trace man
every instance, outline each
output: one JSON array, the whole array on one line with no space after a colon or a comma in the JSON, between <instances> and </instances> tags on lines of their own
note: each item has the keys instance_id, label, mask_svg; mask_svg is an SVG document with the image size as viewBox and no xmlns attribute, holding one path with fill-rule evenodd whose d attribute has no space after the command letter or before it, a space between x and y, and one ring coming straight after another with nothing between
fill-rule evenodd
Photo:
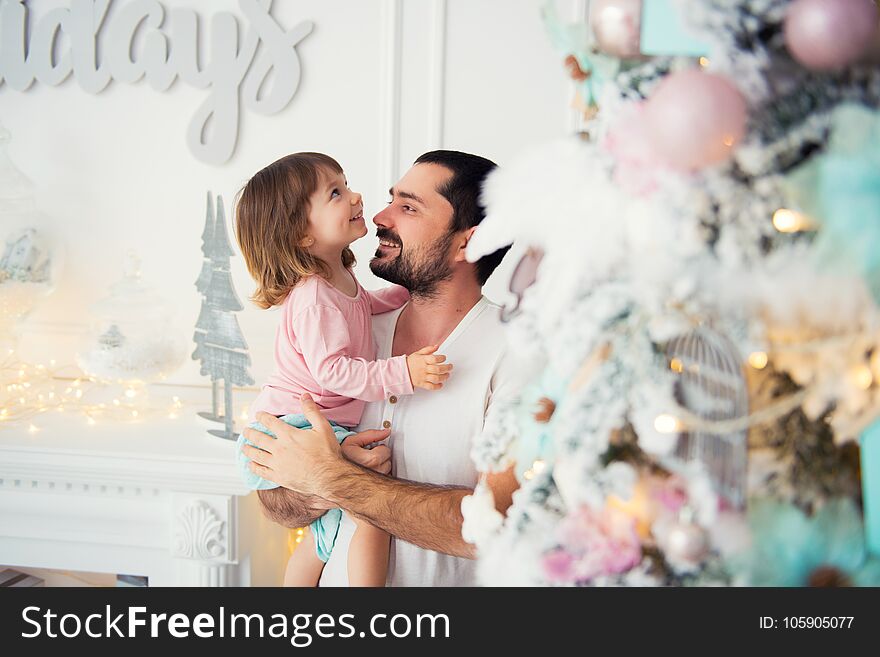
<instances>
[{"instance_id":1,"label":"man","mask_svg":"<svg viewBox=\"0 0 880 657\"><path fill-rule=\"evenodd\" d=\"M294 429L267 413L256 417L277 435L277 441L251 429L244 436L260 448L244 447L254 472L286 488L260 497L269 515L286 526L304 526L329 507L340 507L393 535L387 584L394 586L439 586L474 585L473 547L461 538L461 500L471 493L480 476L469 457L470 445L498 400L515 391L515 376L504 353L505 341L497 307L483 298L481 288L508 250L504 248L474 263L467 262L464 250L485 213L478 200L482 184L495 165L482 157L451 151L435 151L422 156L391 190L389 206L374 218L380 243L370 266L375 275L408 288L412 299L402 309L374 317L373 330L379 359L413 352L425 345L437 345L455 369L440 391L417 390L414 395L367 404L360 427L371 430L348 439L343 449L313 402L304 396L301 408L314 427L306 431ZM346 517L322 577L322 586L347 584L347 549L355 524ZM507 510L517 483L512 471L484 475L501 513ZM388 429L394 478L380 474L387 471L388 449L366 450L361 446L387 437L374 428Z\"/></svg>"}]
</instances>

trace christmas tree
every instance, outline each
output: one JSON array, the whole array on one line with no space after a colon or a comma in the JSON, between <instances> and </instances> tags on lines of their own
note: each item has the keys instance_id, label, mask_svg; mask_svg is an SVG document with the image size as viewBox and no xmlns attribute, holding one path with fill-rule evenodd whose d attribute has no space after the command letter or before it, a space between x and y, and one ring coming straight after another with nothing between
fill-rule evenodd
<instances>
[{"instance_id":1,"label":"christmas tree","mask_svg":"<svg viewBox=\"0 0 880 657\"><path fill-rule=\"evenodd\" d=\"M628 585L879 585L880 579L880 222L880 73L876 61L880 18L874 0L593 0L584 25L564 25L549 2L543 18L580 90L586 129L581 137L539 147L491 176L485 189L488 215L468 247L472 260L514 240L530 246L510 285L519 298L508 325L511 351L527 359L532 376L521 394L488 419L472 455L482 471L513 468L522 484L505 519L495 511L490 491L481 484L463 506L466 538L478 544L480 578L485 584Z\"/></svg>"},{"instance_id":2,"label":"christmas tree","mask_svg":"<svg viewBox=\"0 0 880 657\"><path fill-rule=\"evenodd\" d=\"M202 345L210 325L211 311L206 298L210 284L212 271L211 266L210 252L214 227L216 219L211 192L209 190L206 194L206 217L202 237L203 264L198 278L195 284L198 291L202 296L202 302L193 337L196 347L192 355L193 360L203 361ZM212 412L199 412L200 416L213 421L223 422L224 418L219 414L219 395L218 382L215 378L212 382Z\"/></svg>"},{"instance_id":3,"label":"christmas tree","mask_svg":"<svg viewBox=\"0 0 880 657\"><path fill-rule=\"evenodd\" d=\"M213 390L212 415L201 414L209 419L222 420L225 425L223 430L209 430L210 434L233 440L234 411L232 401L232 386L251 385L255 382L247 371L251 364L246 343L234 313L244 309L235 292L230 272L230 257L234 254L229 242L225 222L225 213L222 197L217 197L216 218L213 215L210 192L208 198L206 224L203 233L203 251L206 260L196 284L197 288L203 295L203 302L194 335L196 347L192 357L201 361L201 374L210 376ZM221 379L224 387L224 413L219 415L218 383Z\"/></svg>"}]
</instances>

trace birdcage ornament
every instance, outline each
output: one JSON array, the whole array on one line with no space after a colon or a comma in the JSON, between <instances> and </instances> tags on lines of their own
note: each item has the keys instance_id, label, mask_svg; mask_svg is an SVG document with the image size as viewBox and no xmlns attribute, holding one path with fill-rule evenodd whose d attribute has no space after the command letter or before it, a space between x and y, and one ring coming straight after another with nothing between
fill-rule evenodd
<instances>
[{"instance_id":1,"label":"birdcage ornament","mask_svg":"<svg viewBox=\"0 0 880 657\"><path fill-rule=\"evenodd\" d=\"M748 415L748 393L741 359L735 346L729 339L709 327L702 325L668 343L666 352L671 368L679 374L675 386L675 398L686 409L698 417L708 421L727 421ZM705 466L718 494L734 508L744 508L746 495L747 455L747 429L725 433L715 433L699 430L686 431L680 435L675 452L677 457L687 462L698 461Z\"/></svg>"}]
</instances>

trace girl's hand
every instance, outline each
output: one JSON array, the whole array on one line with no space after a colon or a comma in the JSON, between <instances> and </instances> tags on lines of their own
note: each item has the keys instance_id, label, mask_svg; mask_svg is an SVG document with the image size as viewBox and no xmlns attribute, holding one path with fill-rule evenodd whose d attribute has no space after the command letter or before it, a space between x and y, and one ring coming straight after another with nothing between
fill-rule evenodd
<instances>
[{"instance_id":1,"label":"girl's hand","mask_svg":"<svg viewBox=\"0 0 880 657\"><path fill-rule=\"evenodd\" d=\"M414 388L418 387L429 390L437 390L442 388L444 382L448 379L453 368L453 364L442 364L447 358L443 355L434 354L440 346L429 346L407 356L407 363L412 384Z\"/></svg>"},{"instance_id":2,"label":"girl's hand","mask_svg":"<svg viewBox=\"0 0 880 657\"><path fill-rule=\"evenodd\" d=\"M379 430L367 430L347 437L342 444L342 452L347 459L369 469L387 475L391 473L392 466L391 461L391 450L386 444L375 444L388 438L390 430L383 429Z\"/></svg>"}]
</instances>

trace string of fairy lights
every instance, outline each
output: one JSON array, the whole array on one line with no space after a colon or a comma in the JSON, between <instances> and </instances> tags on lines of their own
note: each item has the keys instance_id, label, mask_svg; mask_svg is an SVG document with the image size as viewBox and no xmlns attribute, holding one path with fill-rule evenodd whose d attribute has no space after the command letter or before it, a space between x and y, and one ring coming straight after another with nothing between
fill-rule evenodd
<instances>
[{"instance_id":1,"label":"string of fairy lights","mask_svg":"<svg viewBox=\"0 0 880 657\"><path fill-rule=\"evenodd\" d=\"M87 426L94 426L99 423L130 424L158 418L176 419L189 407L204 406L204 400L191 404L177 395L159 398L156 394L154 385L152 394L148 394L145 382L137 381L110 384L85 375L75 365L59 366L54 359L45 364L33 364L20 359L13 348L4 351L0 360L0 430L25 425L29 434L37 434L41 431L40 417L50 413L74 414L83 418ZM289 530L287 546L291 555L304 539L306 527ZM248 417L248 407L244 406L238 413L238 418L244 422Z\"/></svg>"},{"instance_id":2,"label":"string of fairy lights","mask_svg":"<svg viewBox=\"0 0 880 657\"><path fill-rule=\"evenodd\" d=\"M40 417L50 413L63 413L81 416L89 427L102 423L136 423L158 418L177 419L188 406L196 407L204 405L204 400L189 402L178 394L160 395L161 384L154 384L149 387L143 381L105 382L84 374L74 365L59 366L55 360L36 364L22 360L14 349L8 348L0 356L0 427L19 427L26 424L29 433L34 434L40 431ZM247 420L248 410L246 405L237 414L238 419ZM180 386L174 386L175 392L179 392Z\"/></svg>"}]
</instances>

